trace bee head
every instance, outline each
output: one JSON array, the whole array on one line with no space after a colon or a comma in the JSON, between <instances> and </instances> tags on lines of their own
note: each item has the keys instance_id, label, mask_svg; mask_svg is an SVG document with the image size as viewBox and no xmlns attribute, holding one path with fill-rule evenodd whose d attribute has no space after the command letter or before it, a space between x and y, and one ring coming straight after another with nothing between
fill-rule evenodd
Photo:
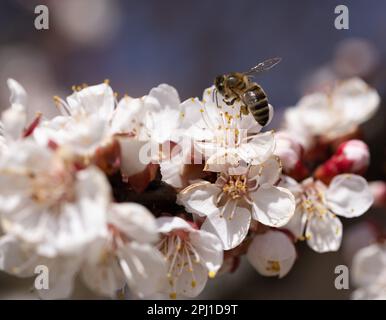
<instances>
[{"instance_id":1,"label":"bee head","mask_svg":"<svg viewBox=\"0 0 386 320\"><path fill-rule=\"evenodd\" d=\"M224 75L220 75L215 78L215 86L219 93L223 95L224 95L225 87L225 81L226 77Z\"/></svg>"}]
</instances>

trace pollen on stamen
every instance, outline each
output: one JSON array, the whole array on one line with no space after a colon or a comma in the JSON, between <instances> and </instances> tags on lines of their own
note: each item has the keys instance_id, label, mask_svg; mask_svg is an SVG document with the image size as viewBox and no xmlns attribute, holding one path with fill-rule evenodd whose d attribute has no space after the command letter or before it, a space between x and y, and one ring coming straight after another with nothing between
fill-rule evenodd
<instances>
[{"instance_id":1,"label":"pollen on stamen","mask_svg":"<svg viewBox=\"0 0 386 320\"><path fill-rule=\"evenodd\" d=\"M216 272L212 271L211 272L210 270L208 274L209 278L214 278L216 276Z\"/></svg>"},{"instance_id":2,"label":"pollen on stamen","mask_svg":"<svg viewBox=\"0 0 386 320\"><path fill-rule=\"evenodd\" d=\"M195 288L197 283L195 283L197 282L193 280L191 283L192 288Z\"/></svg>"},{"instance_id":3,"label":"pollen on stamen","mask_svg":"<svg viewBox=\"0 0 386 320\"><path fill-rule=\"evenodd\" d=\"M176 299L177 297L177 296L176 292L173 292L169 294L170 299Z\"/></svg>"}]
</instances>

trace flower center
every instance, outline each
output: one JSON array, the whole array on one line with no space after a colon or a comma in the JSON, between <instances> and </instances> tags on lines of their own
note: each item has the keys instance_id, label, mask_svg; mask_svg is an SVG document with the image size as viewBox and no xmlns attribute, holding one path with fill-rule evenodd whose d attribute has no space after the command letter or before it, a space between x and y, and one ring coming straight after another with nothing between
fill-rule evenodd
<instances>
[{"instance_id":1,"label":"flower center","mask_svg":"<svg viewBox=\"0 0 386 320\"><path fill-rule=\"evenodd\" d=\"M193 289L197 284L194 273L194 266L200 263L200 257L198 253L190 242L186 232L182 235L180 229L163 237L157 246L165 258L169 266L167 277L168 275L169 284L172 290L169 298L176 299L176 281L181 274L185 271L192 273L192 278L191 285Z\"/></svg>"},{"instance_id":2,"label":"flower center","mask_svg":"<svg viewBox=\"0 0 386 320\"><path fill-rule=\"evenodd\" d=\"M279 273L280 271L280 262L275 260L269 260L267 261L268 265L266 268L267 271L273 271L271 272Z\"/></svg>"},{"instance_id":3,"label":"flower center","mask_svg":"<svg viewBox=\"0 0 386 320\"><path fill-rule=\"evenodd\" d=\"M229 176L227 182L223 185L222 189L225 194L230 197L234 200L239 199L248 193L247 179L245 175L231 176L233 175Z\"/></svg>"},{"instance_id":4,"label":"flower center","mask_svg":"<svg viewBox=\"0 0 386 320\"><path fill-rule=\"evenodd\" d=\"M28 175L31 185L31 198L36 202L50 206L54 206L59 205L62 201L71 202L75 199L75 192L73 187L74 179L72 175L67 173L63 171L59 171L51 174L43 175L42 174L36 175L33 172Z\"/></svg>"},{"instance_id":5,"label":"flower center","mask_svg":"<svg viewBox=\"0 0 386 320\"><path fill-rule=\"evenodd\" d=\"M302 200L301 204L304 210L308 215L309 217L315 215L321 217L327 213L328 211L324 203L324 194L322 190L315 185L315 183L311 183L306 185L302 196Z\"/></svg>"}]
</instances>

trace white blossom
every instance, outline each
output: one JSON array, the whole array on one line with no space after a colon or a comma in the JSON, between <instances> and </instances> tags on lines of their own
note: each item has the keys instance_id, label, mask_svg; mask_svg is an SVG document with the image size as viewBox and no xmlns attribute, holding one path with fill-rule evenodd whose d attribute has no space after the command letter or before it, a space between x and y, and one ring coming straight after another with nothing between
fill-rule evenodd
<instances>
[{"instance_id":1,"label":"white blossom","mask_svg":"<svg viewBox=\"0 0 386 320\"><path fill-rule=\"evenodd\" d=\"M239 245L244 239L249 229L251 218L269 226L280 227L286 224L295 212L295 200L291 192L284 188L276 186L275 183L279 180L281 172L281 163L277 157L272 157L262 164L255 166L249 166L246 171L229 174L225 172L221 173L215 184L203 181L191 185L180 192L178 196L178 201L185 206L187 211L207 218L202 228L215 234L222 240L225 251L231 249Z\"/></svg>"},{"instance_id":2,"label":"white blossom","mask_svg":"<svg viewBox=\"0 0 386 320\"><path fill-rule=\"evenodd\" d=\"M386 247L382 244L375 243L358 251L354 257L352 267L352 271L351 273L353 282L358 288L354 291L353 296L354 299L367 299L372 300L377 299L382 300L386 300Z\"/></svg>"},{"instance_id":3,"label":"white blossom","mask_svg":"<svg viewBox=\"0 0 386 320\"><path fill-rule=\"evenodd\" d=\"M118 290L122 289L126 283L134 294L142 298L150 296L161 289L166 275L166 269L163 257L153 245L158 238L157 228L154 217L147 209L140 205L135 203L110 204L108 215L108 227L109 231L106 236L101 237L92 243L87 251L81 272L84 282L94 291L105 296L115 297Z\"/></svg>"},{"instance_id":4,"label":"white blossom","mask_svg":"<svg viewBox=\"0 0 386 320\"><path fill-rule=\"evenodd\" d=\"M284 228L290 230L297 239L306 239L308 244L314 251L322 253L332 251L337 251L340 247L342 239L342 224L337 216L348 218L358 217L367 211L372 204L373 198L366 180L360 176L351 174L344 174L334 177L328 186L318 180L311 178L306 179L300 184L287 176L282 185L289 188L294 194L297 202L296 211L293 217Z\"/></svg>"},{"instance_id":5,"label":"white blossom","mask_svg":"<svg viewBox=\"0 0 386 320\"><path fill-rule=\"evenodd\" d=\"M356 127L371 118L377 110L380 99L378 93L359 78L352 78L338 84L331 92L326 93L318 92L307 95L302 98L295 107L288 108L285 113L284 127L302 141L304 147L309 148L313 144L315 137L322 136L330 140L340 137L352 132Z\"/></svg>"},{"instance_id":6,"label":"white blossom","mask_svg":"<svg viewBox=\"0 0 386 320\"><path fill-rule=\"evenodd\" d=\"M70 253L81 249L105 231L105 217L106 207L110 200L110 188L104 175L93 166L79 172L66 163L61 157L60 151L56 152L38 145L32 141L26 140L11 144L0 160L0 201L2 226L4 231L15 235L19 238L37 247L37 253L46 256L54 256L59 253Z\"/></svg>"},{"instance_id":7,"label":"white blossom","mask_svg":"<svg viewBox=\"0 0 386 320\"><path fill-rule=\"evenodd\" d=\"M257 133L262 129L250 113L246 116L241 114L239 102L229 106L224 103L220 95L216 102L216 94L212 87L205 90L202 101L196 98L189 99L181 104L183 123L182 127L186 128L186 135L192 139L196 150L203 155L206 162L205 170L219 172L229 165L237 166L242 162L255 165L263 162L269 158L273 153L275 142L273 132Z\"/></svg>"},{"instance_id":8,"label":"white blossom","mask_svg":"<svg viewBox=\"0 0 386 320\"><path fill-rule=\"evenodd\" d=\"M179 296L192 297L196 297L205 287L208 277L213 278L222 265L223 259L223 250L220 240L215 236L203 230L199 230L188 222L178 217L162 217L157 219L158 230L162 235L158 247L166 259L168 271L167 270L168 281L165 285L163 292L169 294L170 298L174 299Z\"/></svg>"}]
</instances>

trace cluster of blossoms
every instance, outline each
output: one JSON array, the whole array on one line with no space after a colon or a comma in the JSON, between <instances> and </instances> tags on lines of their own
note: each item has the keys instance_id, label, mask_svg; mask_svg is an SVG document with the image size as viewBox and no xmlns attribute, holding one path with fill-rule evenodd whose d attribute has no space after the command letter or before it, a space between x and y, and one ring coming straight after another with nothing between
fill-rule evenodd
<instances>
[{"instance_id":1,"label":"cluster of blossoms","mask_svg":"<svg viewBox=\"0 0 386 320\"><path fill-rule=\"evenodd\" d=\"M18 82L8 79L11 106L2 113L0 144L0 216L2 235L0 239L0 270L21 277L33 276L36 265L45 265L50 269L49 289L37 292L44 298L65 298L71 295L75 281L79 276L86 286L99 295L110 297L119 296L127 287L132 297L149 298L164 294L170 298L195 297L203 290L208 279L235 269L241 256L245 255L253 267L262 275L283 277L289 272L297 258L296 242L306 240L311 248L318 252L337 251L341 245L342 225L337 216L351 218L364 214L372 204L373 196L363 175L369 163L369 150L363 142L352 138L359 125L375 113L379 100L377 93L359 79L348 80L329 92L313 94L302 99L297 106L287 111L282 131L264 131L251 114L243 115L240 102L227 105L212 86L205 90L202 99L194 98L181 102L176 89L163 83L141 98L123 97L119 100L107 82L93 86L73 87L74 93L65 99L54 98L61 115L49 120L39 113L29 122L26 92ZM318 149L323 149L324 159L317 153Z\"/></svg>"},{"instance_id":2,"label":"cluster of blossoms","mask_svg":"<svg viewBox=\"0 0 386 320\"><path fill-rule=\"evenodd\" d=\"M357 239L356 244L352 248L355 253L352 259L351 274L353 283L356 288L352 295L352 299L367 299L372 300L377 299L382 300L386 300L386 248L385 243L386 235L382 226L376 221L367 221L357 226L354 235ZM374 199L373 206L379 210L384 211L386 208L386 182L382 181L374 181L369 183Z\"/></svg>"}]
</instances>

